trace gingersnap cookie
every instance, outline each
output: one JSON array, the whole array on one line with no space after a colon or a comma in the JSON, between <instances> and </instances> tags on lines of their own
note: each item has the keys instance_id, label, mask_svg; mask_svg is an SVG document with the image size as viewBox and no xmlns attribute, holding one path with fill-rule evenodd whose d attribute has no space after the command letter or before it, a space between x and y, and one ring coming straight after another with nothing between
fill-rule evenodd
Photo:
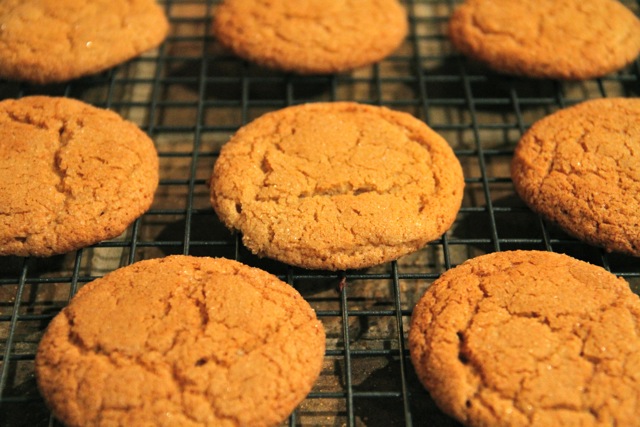
<instances>
[{"instance_id":1,"label":"gingersnap cookie","mask_svg":"<svg viewBox=\"0 0 640 427\"><path fill-rule=\"evenodd\" d=\"M225 0L214 10L213 29L218 41L238 56L266 67L303 74L322 74L346 71L374 63L389 55L399 47L408 31L406 12L397 0L376 0L364 2L309 1L271 0L258 2L250 0Z\"/></svg>"},{"instance_id":2,"label":"gingersnap cookie","mask_svg":"<svg viewBox=\"0 0 640 427\"><path fill-rule=\"evenodd\" d=\"M638 410L640 399L640 298L631 292L627 282L599 267L559 254L535 251L515 251L495 253L474 258L445 273L430 286L413 311L409 339L411 359L419 378L440 408L468 426L591 426L610 425L639 426Z\"/></svg>"},{"instance_id":3,"label":"gingersnap cookie","mask_svg":"<svg viewBox=\"0 0 640 427\"><path fill-rule=\"evenodd\" d=\"M217 214L230 229L242 231L244 244L254 253L304 268L338 270L363 268L389 261L419 249L428 242L441 236L452 224L460 207L464 184L461 166L447 142L422 122L410 115L385 108L345 102L298 105L266 114L240 129L222 149L213 171L211 186L211 202Z\"/></svg>"},{"instance_id":4,"label":"gingersnap cookie","mask_svg":"<svg viewBox=\"0 0 640 427\"><path fill-rule=\"evenodd\" d=\"M556 223L568 233L593 245L604 247L607 251L616 251L640 257L640 98L613 98L588 101L559 111L538 121L523 135L516 148L511 167L511 173L516 191L531 209Z\"/></svg>"},{"instance_id":5,"label":"gingersnap cookie","mask_svg":"<svg viewBox=\"0 0 640 427\"><path fill-rule=\"evenodd\" d=\"M54 415L68 426L121 425L231 426L273 426L283 420L309 392L321 369L325 345L324 330L314 311L295 289L268 273L231 260L182 256L142 261L117 270L83 287L67 306L53 319L40 343L35 361L36 376L39 388Z\"/></svg>"},{"instance_id":6,"label":"gingersnap cookie","mask_svg":"<svg viewBox=\"0 0 640 427\"><path fill-rule=\"evenodd\" d=\"M31 82L40 84L61 82L103 71L128 60L160 44L166 36L169 26L165 14L155 0L3 0L0 4L0 77L5 79Z\"/></svg>"},{"instance_id":7,"label":"gingersnap cookie","mask_svg":"<svg viewBox=\"0 0 640 427\"><path fill-rule=\"evenodd\" d=\"M124 120L116 113L91 106L77 100L39 96L33 96L15 100L0 101L0 216L0 255L47 256L69 252L120 235L130 224L150 207L158 182L158 158L153 142L133 123Z\"/></svg>"},{"instance_id":8,"label":"gingersnap cookie","mask_svg":"<svg viewBox=\"0 0 640 427\"><path fill-rule=\"evenodd\" d=\"M480 62L500 72L537 78L586 79L601 76L622 68L636 58L640 51L640 20L617 0L563 0L466 0L454 12L449 23L449 36L454 46L463 54Z\"/></svg>"}]
</instances>

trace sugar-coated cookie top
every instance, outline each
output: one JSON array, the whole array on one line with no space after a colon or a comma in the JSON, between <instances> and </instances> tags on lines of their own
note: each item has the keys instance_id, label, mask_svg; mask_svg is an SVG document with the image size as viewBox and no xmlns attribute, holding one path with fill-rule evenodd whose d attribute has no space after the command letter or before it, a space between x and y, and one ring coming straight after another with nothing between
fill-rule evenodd
<instances>
[{"instance_id":1,"label":"sugar-coated cookie top","mask_svg":"<svg viewBox=\"0 0 640 427\"><path fill-rule=\"evenodd\" d=\"M640 20L617 0L466 0L452 15L449 26L449 35L455 47L464 54L479 61L500 72L540 78L583 79L597 77L620 69L635 59L640 52Z\"/></svg>"},{"instance_id":2,"label":"sugar-coated cookie top","mask_svg":"<svg viewBox=\"0 0 640 427\"><path fill-rule=\"evenodd\" d=\"M152 140L133 123L125 120L114 112L94 107L74 99L35 96L0 102L0 216L0 255L45 256L63 253L118 236L137 218L150 207L158 182L158 157Z\"/></svg>"},{"instance_id":3,"label":"sugar-coated cookie top","mask_svg":"<svg viewBox=\"0 0 640 427\"><path fill-rule=\"evenodd\" d=\"M147 50L157 46L163 41L168 31L169 25L162 8L153 0L2 0L0 6L0 78L44 84L65 81L102 71L130 59Z\"/></svg>"},{"instance_id":4,"label":"sugar-coated cookie top","mask_svg":"<svg viewBox=\"0 0 640 427\"><path fill-rule=\"evenodd\" d=\"M310 306L295 289L268 273L231 260L182 256L172 256L139 262L117 270L83 287L66 308L52 320L39 346L35 364L39 388L56 417L69 426L119 425L228 426L274 426L281 422L309 392L321 369L325 345L324 329Z\"/></svg>"},{"instance_id":5,"label":"sugar-coated cookie top","mask_svg":"<svg viewBox=\"0 0 640 427\"><path fill-rule=\"evenodd\" d=\"M632 293L627 283L604 269L560 254L534 251L498 252L474 258L445 273L430 286L413 311L409 340L412 362L421 380L439 406L465 424L471 426L593 426L610 425L639 426L638 411L640 399L640 298Z\"/></svg>"},{"instance_id":6,"label":"sugar-coated cookie top","mask_svg":"<svg viewBox=\"0 0 640 427\"><path fill-rule=\"evenodd\" d=\"M516 148L512 164L512 175L516 191L532 209L557 223L569 233L592 244L614 251L640 256L640 98L607 98L587 101L569 108L565 108L538 121L523 135Z\"/></svg>"},{"instance_id":7,"label":"sugar-coated cookie top","mask_svg":"<svg viewBox=\"0 0 640 427\"><path fill-rule=\"evenodd\" d=\"M211 200L216 211L228 227L242 231L244 244L255 253L302 267L334 270L366 267L382 263L416 250L442 235L452 224L460 207L464 184L461 166L447 142L421 121L410 115L385 108L345 102L309 104L291 107L266 114L239 130L223 148L214 168L211 187Z\"/></svg>"},{"instance_id":8,"label":"sugar-coated cookie top","mask_svg":"<svg viewBox=\"0 0 640 427\"><path fill-rule=\"evenodd\" d=\"M213 28L219 42L239 56L267 67L304 74L319 74L346 71L381 60L399 47L408 30L406 11L397 0L371 0L367 1L349 0L334 1L320 0L224 0L214 11Z\"/></svg>"}]
</instances>

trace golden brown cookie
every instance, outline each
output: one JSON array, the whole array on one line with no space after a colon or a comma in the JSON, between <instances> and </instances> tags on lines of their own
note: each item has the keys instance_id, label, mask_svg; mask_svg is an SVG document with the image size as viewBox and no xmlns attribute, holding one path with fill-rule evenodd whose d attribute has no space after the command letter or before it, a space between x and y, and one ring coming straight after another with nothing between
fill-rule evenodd
<instances>
[{"instance_id":1,"label":"golden brown cookie","mask_svg":"<svg viewBox=\"0 0 640 427\"><path fill-rule=\"evenodd\" d=\"M150 207L158 181L158 158L153 142L134 124L124 120L114 112L97 108L73 99L36 96L0 102L0 216L0 255L48 256L67 252L118 236L136 219Z\"/></svg>"},{"instance_id":2,"label":"golden brown cookie","mask_svg":"<svg viewBox=\"0 0 640 427\"><path fill-rule=\"evenodd\" d=\"M631 292L628 283L603 269L561 254L533 251L517 251L490 254L472 259L442 275L425 293L413 311L409 340L411 359L420 379L438 405L446 412L469 426L640 426L640 298Z\"/></svg>"},{"instance_id":3,"label":"golden brown cookie","mask_svg":"<svg viewBox=\"0 0 640 427\"><path fill-rule=\"evenodd\" d=\"M513 182L518 193L533 210L558 224L567 232L591 244L603 247L609 251L617 251L640 257L640 98L613 98L588 101L559 111L536 122L521 139L517 146L511 166Z\"/></svg>"},{"instance_id":4,"label":"golden brown cookie","mask_svg":"<svg viewBox=\"0 0 640 427\"><path fill-rule=\"evenodd\" d=\"M227 227L242 231L244 244L254 253L306 268L337 270L363 268L392 260L423 247L426 243L439 237L451 226L461 205L464 183L460 164L446 141L422 122L410 115L385 108L345 102L305 104L268 113L240 129L222 149L213 171L211 189L211 203Z\"/></svg>"},{"instance_id":5,"label":"golden brown cookie","mask_svg":"<svg viewBox=\"0 0 640 427\"><path fill-rule=\"evenodd\" d=\"M239 56L266 67L303 74L320 74L346 71L377 62L395 51L404 39L408 29L406 12L397 0L345 1L310 0L299 1L281 0L224 0L214 11L213 30L219 42Z\"/></svg>"},{"instance_id":6,"label":"golden brown cookie","mask_svg":"<svg viewBox=\"0 0 640 427\"><path fill-rule=\"evenodd\" d=\"M462 53L500 72L537 78L586 79L601 76L619 69L634 60L640 51L640 20L617 0L466 0L454 11L449 24L449 36L454 46Z\"/></svg>"},{"instance_id":7,"label":"golden brown cookie","mask_svg":"<svg viewBox=\"0 0 640 427\"><path fill-rule=\"evenodd\" d=\"M115 271L83 287L66 308L52 320L39 346L35 362L38 384L42 394L56 417L69 426L119 425L224 426L272 426L283 420L308 393L320 372L324 356L325 340L324 330L314 311L295 289L268 273L231 260L182 256L142 261Z\"/></svg>"},{"instance_id":8,"label":"golden brown cookie","mask_svg":"<svg viewBox=\"0 0 640 427\"><path fill-rule=\"evenodd\" d=\"M11 80L26 81L41 84L66 81L105 70L130 59L149 49L156 47L164 40L168 31L168 22L161 7L153 0L3 0L0 4L0 77Z\"/></svg>"}]
</instances>

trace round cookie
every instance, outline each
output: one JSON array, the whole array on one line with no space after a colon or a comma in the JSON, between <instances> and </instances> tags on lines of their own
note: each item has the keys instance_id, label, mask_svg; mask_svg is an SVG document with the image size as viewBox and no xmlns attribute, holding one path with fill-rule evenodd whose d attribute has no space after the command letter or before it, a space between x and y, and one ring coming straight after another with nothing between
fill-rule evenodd
<instances>
[{"instance_id":1,"label":"round cookie","mask_svg":"<svg viewBox=\"0 0 640 427\"><path fill-rule=\"evenodd\" d=\"M560 225L565 231L591 244L603 247L609 251L616 251L640 257L640 98L613 98L592 100L561 110L538 121L523 135L516 148L511 167L511 173L516 191L533 210Z\"/></svg>"},{"instance_id":2,"label":"round cookie","mask_svg":"<svg viewBox=\"0 0 640 427\"><path fill-rule=\"evenodd\" d=\"M617 0L591 0L587 2L580 0L466 0L454 12L449 23L449 36L455 48L465 55L483 63L494 70L505 73L538 78L585 79L596 77L618 70L634 60L640 51L640 20Z\"/></svg>"},{"instance_id":3,"label":"round cookie","mask_svg":"<svg viewBox=\"0 0 640 427\"><path fill-rule=\"evenodd\" d=\"M296 290L266 272L230 260L181 256L142 261L115 271L83 287L67 306L51 322L39 346L35 362L36 375L40 391L56 417L68 426L124 425L236 426L273 426L283 420L309 392L321 369L325 345L324 330L314 311Z\"/></svg>"},{"instance_id":4,"label":"round cookie","mask_svg":"<svg viewBox=\"0 0 640 427\"><path fill-rule=\"evenodd\" d=\"M11 80L26 81L40 84L62 82L108 69L160 44L167 35L169 25L164 13L155 0L3 0L0 5L0 77Z\"/></svg>"},{"instance_id":5,"label":"round cookie","mask_svg":"<svg viewBox=\"0 0 640 427\"><path fill-rule=\"evenodd\" d=\"M0 102L0 210L0 255L45 256L64 253L118 236L136 219L150 207L158 182L158 158L153 142L133 123L124 120L114 112L97 108L73 99L35 96Z\"/></svg>"},{"instance_id":6,"label":"round cookie","mask_svg":"<svg viewBox=\"0 0 640 427\"><path fill-rule=\"evenodd\" d=\"M640 426L638 410L640 400L640 298L631 292L628 283L601 268L560 254L534 251L516 251L490 254L472 259L445 273L430 286L413 311L409 339L411 359L419 378L440 408L468 426L594 426L609 425Z\"/></svg>"},{"instance_id":7,"label":"round cookie","mask_svg":"<svg viewBox=\"0 0 640 427\"><path fill-rule=\"evenodd\" d=\"M373 0L368 2L303 0L293 2L289 0L270 0L257 2L252 0L225 0L214 10L213 30L219 42L237 55L266 67L303 74L322 74L346 71L377 62L390 54L399 47L408 31L406 12L397 0Z\"/></svg>"},{"instance_id":8,"label":"round cookie","mask_svg":"<svg viewBox=\"0 0 640 427\"><path fill-rule=\"evenodd\" d=\"M364 268L392 260L421 248L428 242L441 236L452 224L461 205L464 183L461 166L447 142L422 122L410 115L385 108L345 102L298 105L266 114L240 129L222 149L213 171L211 187L211 202L218 215L229 228L242 231L244 244L254 253L306 268L337 270Z\"/></svg>"}]
</instances>

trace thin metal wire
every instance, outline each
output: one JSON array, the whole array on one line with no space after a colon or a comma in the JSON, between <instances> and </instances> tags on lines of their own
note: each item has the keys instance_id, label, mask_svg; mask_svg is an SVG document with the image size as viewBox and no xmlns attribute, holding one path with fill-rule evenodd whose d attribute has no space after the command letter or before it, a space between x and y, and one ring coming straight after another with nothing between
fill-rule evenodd
<instances>
[{"instance_id":1,"label":"thin metal wire","mask_svg":"<svg viewBox=\"0 0 640 427\"><path fill-rule=\"evenodd\" d=\"M196 185L196 172L198 164L202 133L201 126L203 119L204 109L203 104L204 96L199 96L197 101L196 124L195 128L188 187L187 206L187 211L185 217L185 226L183 254L188 256L189 252L191 235L191 228L193 213L194 190ZM205 39L203 43L201 64L198 79L198 94L204 94L206 86L207 64L206 56L208 45ZM207 3L206 16L209 16L211 11L211 5ZM209 24L207 20L205 27L205 34L209 34Z\"/></svg>"},{"instance_id":2,"label":"thin metal wire","mask_svg":"<svg viewBox=\"0 0 640 427\"><path fill-rule=\"evenodd\" d=\"M481 140L474 98L472 93L471 84L464 65L460 64L460 69L464 86L465 96L472 121L472 126L474 138L476 145L477 155L481 171L481 177L485 199L486 206L489 216L491 228L491 237L495 252L500 251L500 244L498 236L495 215L491 198L488 175L485 158L485 155Z\"/></svg>"},{"instance_id":3,"label":"thin metal wire","mask_svg":"<svg viewBox=\"0 0 640 427\"><path fill-rule=\"evenodd\" d=\"M344 375L346 398L347 420L347 425L351 427L355 425L355 421L353 401L354 396L352 376L351 357L353 353L350 349L349 316L348 301L347 295L349 286L346 281L346 276L342 275L341 281L344 285L340 291L340 306L342 325L343 357L344 357Z\"/></svg>"},{"instance_id":4,"label":"thin metal wire","mask_svg":"<svg viewBox=\"0 0 640 427\"><path fill-rule=\"evenodd\" d=\"M28 260L26 257L22 262L22 267L14 302L8 330L8 336L5 342L5 350L2 356L3 365L0 371L0 398L3 398L5 387L7 383L10 364L11 354L15 337L15 332L18 322L20 307L27 277L28 264Z\"/></svg>"},{"instance_id":5,"label":"thin metal wire","mask_svg":"<svg viewBox=\"0 0 640 427\"><path fill-rule=\"evenodd\" d=\"M396 332L398 339L399 356L398 361L400 369L401 394L406 426L412 426L412 421L411 412L409 402L409 393L407 383L407 360L405 357L405 351L403 317L401 301L401 293L398 274L398 269L397 262L393 260L392 264L393 286L393 293L394 299Z\"/></svg>"}]
</instances>

